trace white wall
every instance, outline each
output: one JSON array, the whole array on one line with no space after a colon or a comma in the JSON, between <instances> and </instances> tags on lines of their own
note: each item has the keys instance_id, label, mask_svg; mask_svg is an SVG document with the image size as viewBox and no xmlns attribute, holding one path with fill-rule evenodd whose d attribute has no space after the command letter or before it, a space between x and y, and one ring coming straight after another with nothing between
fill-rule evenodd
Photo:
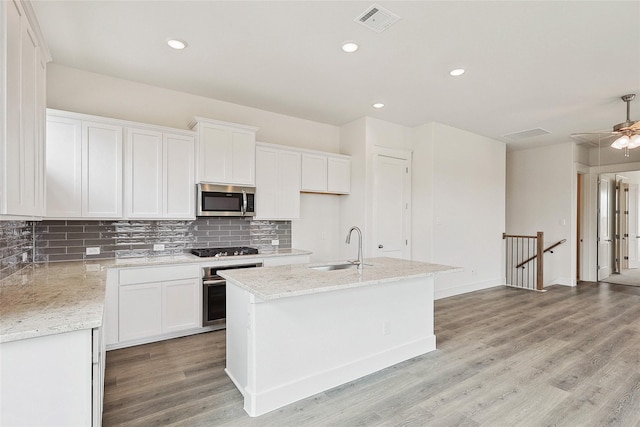
<instances>
[{"instance_id":1,"label":"white wall","mask_svg":"<svg viewBox=\"0 0 640 427\"><path fill-rule=\"evenodd\" d=\"M373 197L374 187L373 165L376 148L386 148L410 151L412 146L411 129L397 124L370 117L365 117L344 125L340 129L340 144L341 152L352 156L351 194L340 198L340 233L346 235L351 226L355 225L361 228L363 235L363 251L365 257L372 257L376 246L374 240L375 234L373 230ZM351 245L341 244L341 258L355 258L357 251L353 240Z\"/></svg>"},{"instance_id":2,"label":"white wall","mask_svg":"<svg viewBox=\"0 0 640 427\"><path fill-rule=\"evenodd\" d=\"M340 213L339 226L340 236L344 235L339 244L339 259L355 259L357 255L357 249L354 242L350 245L345 244L346 234L351 226L357 226L362 230L365 240L370 226L367 220L367 208L369 201L367 178L369 176L368 151L366 144L366 118L362 118L340 127L340 141L342 153L352 156L351 163L351 191L349 195L340 197ZM364 256L368 257L367 247L364 245Z\"/></svg>"},{"instance_id":3,"label":"white wall","mask_svg":"<svg viewBox=\"0 0 640 427\"><path fill-rule=\"evenodd\" d=\"M184 129L188 129L188 123L196 116L204 117L259 127L256 139L264 142L339 153L339 127L275 113L195 95L110 77L50 63L47 69L47 107L52 108Z\"/></svg>"},{"instance_id":4,"label":"white wall","mask_svg":"<svg viewBox=\"0 0 640 427\"><path fill-rule=\"evenodd\" d=\"M369 147L379 147L403 150L410 150L414 147L412 138L413 132L411 128L374 118L366 117L366 142Z\"/></svg>"},{"instance_id":5,"label":"white wall","mask_svg":"<svg viewBox=\"0 0 640 427\"><path fill-rule=\"evenodd\" d=\"M260 127L256 139L265 142L338 153L340 132L338 127L279 114L204 97L110 77L50 63L47 70L47 106L51 108L185 129L194 116L199 116ZM302 195L301 206L303 220L292 222L292 247L314 251L313 258L329 257L334 260L344 239L335 239L339 214L339 204L335 196L315 195ZM326 240L317 240L317 233L326 233Z\"/></svg>"},{"instance_id":6,"label":"white wall","mask_svg":"<svg viewBox=\"0 0 640 427\"><path fill-rule=\"evenodd\" d=\"M438 123L433 123L416 129L414 135L413 181L414 233L413 239L414 259L462 267L464 272L436 277L435 285L436 299L444 297L503 284L502 247L502 236L505 226L505 144L488 138ZM418 211L423 206L427 212Z\"/></svg>"},{"instance_id":7,"label":"white wall","mask_svg":"<svg viewBox=\"0 0 640 427\"><path fill-rule=\"evenodd\" d=\"M337 248L343 244L347 233L339 225L339 215L340 199L346 196L302 193L300 203L300 219L292 221L292 231L294 247L312 250L311 261L316 262L340 260Z\"/></svg>"},{"instance_id":8,"label":"white wall","mask_svg":"<svg viewBox=\"0 0 640 427\"><path fill-rule=\"evenodd\" d=\"M436 124L432 122L415 128L413 137L412 192L412 259L429 262L433 261L434 241L433 233L434 225L434 166L434 136Z\"/></svg>"},{"instance_id":9,"label":"white wall","mask_svg":"<svg viewBox=\"0 0 640 427\"><path fill-rule=\"evenodd\" d=\"M565 238L567 242L557 247L552 254L545 254L544 263L544 285L556 284L575 285L575 267L572 262L572 249L575 244L575 216L573 207L576 197L574 183L576 179L574 165L574 144L570 142L564 144L507 152L506 223L506 234L534 235L539 231L544 232L545 248Z\"/></svg>"},{"instance_id":10,"label":"white wall","mask_svg":"<svg viewBox=\"0 0 640 427\"><path fill-rule=\"evenodd\" d=\"M594 148L589 151L589 166L610 165L614 165L618 164L640 162L640 148L633 149L629 151L629 157L624 157L624 151L611 148L610 146L603 144L602 149Z\"/></svg>"}]
</instances>

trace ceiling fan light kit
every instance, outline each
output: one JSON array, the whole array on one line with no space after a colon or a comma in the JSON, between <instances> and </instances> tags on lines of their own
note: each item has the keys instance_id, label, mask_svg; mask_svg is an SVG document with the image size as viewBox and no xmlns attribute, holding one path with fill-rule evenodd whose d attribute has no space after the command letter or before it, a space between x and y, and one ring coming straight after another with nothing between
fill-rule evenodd
<instances>
[{"instance_id":1,"label":"ceiling fan light kit","mask_svg":"<svg viewBox=\"0 0 640 427\"><path fill-rule=\"evenodd\" d=\"M624 149L624 155L629 158L629 150L640 147L640 121L632 121L630 118L630 102L635 98L635 94L628 94L621 97L621 98L627 105L627 112L626 121L618 124L614 126L612 134L621 136L614 141L611 145L612 148L617 149Z\"/></svg>"}]
</instances>

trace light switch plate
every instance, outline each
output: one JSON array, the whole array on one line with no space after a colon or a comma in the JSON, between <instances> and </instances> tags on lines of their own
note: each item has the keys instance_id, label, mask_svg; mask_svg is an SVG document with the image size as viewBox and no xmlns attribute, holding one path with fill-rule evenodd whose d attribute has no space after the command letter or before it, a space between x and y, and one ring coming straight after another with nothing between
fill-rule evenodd
<instances>
[{"instance_id":1,"label":"light switch plate","mask_svg":"<svg viewBox=\"0 0 640 427\"><path fill-rule=\"evenodd\" d=\"M99 255L100 253L100 247L87 247L86 250L86 255Z\"/></svg>"},{"instance_id":2,"label":"light switch plate","mask_svg":"<svg viewBox=\"0 0 640 427\"><path fill-rule=\"evenodd\" d=\"M274 246L278 246L279 244L279 240L274 239L274 240L271 241L271 245Z\"/></svg>"},{"instance_id":3,"label":"light switch plate","mask_svg":"<svg viewBox=\"0 0 640 427\"><path fill-rule=\"evenodd\" d=\"M153 247L153 251L161 251L165 250L165 245L163 244L154 244Z\"/></svg>"}]
</instances>

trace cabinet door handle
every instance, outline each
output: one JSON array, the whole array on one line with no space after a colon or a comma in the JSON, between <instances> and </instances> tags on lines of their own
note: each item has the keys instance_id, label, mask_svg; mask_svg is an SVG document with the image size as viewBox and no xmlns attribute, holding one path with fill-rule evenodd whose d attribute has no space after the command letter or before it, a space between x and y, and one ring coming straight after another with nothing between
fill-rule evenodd
<instances>
[{"instance_id":1,"label":"cabinet door handle","mask_svg":"<svg viewBox=\"0 0 640 427\"><path fill-rule=\"evenodd\" d=\"M381 244L379 244L378 247L380 249L384 248L385 247Z\"/></svg>"}]
</instances>

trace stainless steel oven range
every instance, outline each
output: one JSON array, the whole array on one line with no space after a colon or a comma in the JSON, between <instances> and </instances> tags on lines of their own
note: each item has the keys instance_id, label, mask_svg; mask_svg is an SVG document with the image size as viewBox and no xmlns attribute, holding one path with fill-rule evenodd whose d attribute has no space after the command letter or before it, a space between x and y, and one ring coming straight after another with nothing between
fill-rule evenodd
<instances>
[{"instance_id":1,"label":"stainless steel oven range","mask_svg":"<svg viewBox=\"0 0 640 427\"><path fill-rule=\"evenodd\" d=\"M248 262L240 264L221 266L211 266L203 268L203 326L210 326L224 323L226 318L226 280L217 274L218 271L231 269L263 267L261 262ZM226 248L216 248L194 249L192 253L201 257L231 257L241 255L249 255L258 253L257 249L246 247L228 247Z\"/></svg>"}]
</instances>

